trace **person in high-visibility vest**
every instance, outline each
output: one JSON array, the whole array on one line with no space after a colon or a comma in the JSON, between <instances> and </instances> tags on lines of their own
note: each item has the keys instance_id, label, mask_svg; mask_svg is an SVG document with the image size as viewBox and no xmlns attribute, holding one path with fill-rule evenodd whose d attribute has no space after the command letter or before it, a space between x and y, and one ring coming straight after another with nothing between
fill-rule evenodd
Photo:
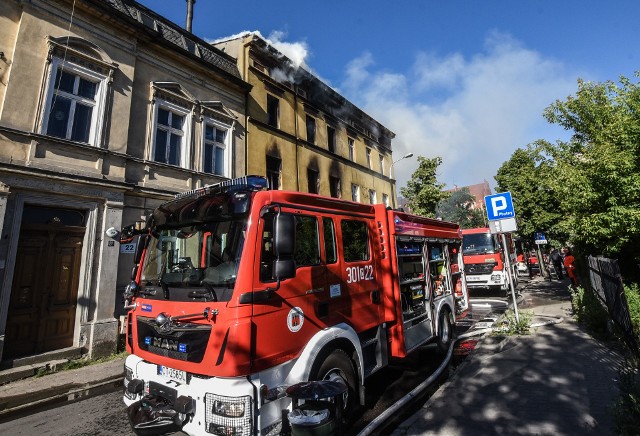
<instances>
[{"instance_id":1,"label":"person in high-visibility vest","mask_svg":"<svg viewBox=\"0 0 640 436\"><path fill-rule=\"evenodd\" d=\"M573 286L578 286L578 281L577 276L575 270L575 264L574 266L575 259L570 250L568 246L563 249L564 257L563 264L568 275L571 281Z\"/></svg>"}]
</instances>

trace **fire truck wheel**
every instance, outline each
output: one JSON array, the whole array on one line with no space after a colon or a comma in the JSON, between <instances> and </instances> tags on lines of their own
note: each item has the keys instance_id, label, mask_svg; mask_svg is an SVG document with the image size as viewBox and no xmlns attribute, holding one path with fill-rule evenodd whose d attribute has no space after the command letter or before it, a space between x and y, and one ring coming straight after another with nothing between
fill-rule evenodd
<instances>
[{"instance_id":1,"label":"fire truck wheel","mask_svg":"<svg viewBox=\"0 0 640 436\"><path fill-rule=\"evenodd\" d=\"M331 380L344 382L349 387L343 396L343 402L344 406L343 417L343 421L347 422L355 409L357 402L356 377L353 365L346 352L341 349L336 349L326 356L326 357L318 367L317 363L321 360L316 361L310 373L310 380Z\"/></svg>"},{"instance_id":2,"label":"fire truck wheel","mask_svg":"<svg viewBox=\"0 0 640 436\"><path fill-rule=\"evenodd\" d=\"M439 321L439 325L437 337L437 347L438 351L445 354L448 350L452 340L452 327L450 318L448 310L443 310L440 314Z\"/></svg>"}]
</instances>

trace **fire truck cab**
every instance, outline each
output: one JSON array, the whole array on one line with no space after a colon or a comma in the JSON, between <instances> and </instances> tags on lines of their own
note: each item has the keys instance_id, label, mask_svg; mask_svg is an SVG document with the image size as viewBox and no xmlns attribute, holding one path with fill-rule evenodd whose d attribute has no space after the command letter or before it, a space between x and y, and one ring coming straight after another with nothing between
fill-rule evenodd
<instances>
[{"instance_id":1,"label":"fire truck cab","mask_svg":"<svg viewBox=\"0 0 640 436\"><path fill-rule=\"evenodd\" d=\"M509 256L510 263L514 280L514 287L517 286L517 262L514 243L509 232L505 234L507 242L507 253L501 246L498 235L492 234L489 228L462 229L463 241L463 251L465 270L465 278L469 290L492 289L507 293L510 289L509 282L510 278L504 256Z\"/></svg>"},{"instance_id":2,"label":"fire truck cab","mask_svg":"<svg viewBox=\"0 0 640 436\"><path fill-rule=\"evenodd\" d=\"M458 225L390 210L383 205L366 205L312 194L265 190L266 180L251 175L183 194L155 209L139 242L132 282L126 294L130 309L127 318L127 349L131 354L125 361L125 399L131 424L136 431L168 432L181 430L190 434L215 435L279 434L292 401L285 394L286 387L307 380L336 380L348 386L344 401L347 410L364 403L364 380L388 364L390 357L404 357L420 346L435 341L443 351L451 344L455 320L469 308L463 273L461 238Z\"/></svg>"}]
</instances>

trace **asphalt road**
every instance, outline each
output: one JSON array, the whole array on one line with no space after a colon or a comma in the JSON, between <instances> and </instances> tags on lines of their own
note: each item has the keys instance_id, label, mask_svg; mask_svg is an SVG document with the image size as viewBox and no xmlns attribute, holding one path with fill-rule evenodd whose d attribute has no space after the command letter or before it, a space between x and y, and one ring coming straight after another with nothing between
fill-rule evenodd
<instances>
[{"instance_id":1,"label":"asphalt road","mask_svg":"<svg viewBox=\"0 0 640 436\"><path fill-rule=\"evenodd\" d=\"M53 435L73 435L84 436L119 435L130 436L134 435L129 426L121 391L114 392L45 410L11 421L0 424L0 435L36 435L40 436ZM406 359L393 361L389 366L372 376L366 383L367 404L360 410L348 432L355 435L372 420L423 381L441 364L443 356L437 354L433 346L422 347ZM457 333L461 334L495 318L506 308L505 299L472 299L473 309L471 316L457 327ZM395 421L388 423L389 428L409 417L416 410L423 405L447 376L446 370L442 380L438 381L411 405L395 416ZM456 364L455 359L449 370L454 372Z\"/></svg>"},{"instance_id":2,"label":"asphalt road","mask_svg":"<svg viewBox=\"0 0 640 436\"><path fill-rule=\"evenodd\" d=\"M93 436L134 435L129 426L122 397L122 391L118 391L98 396L29 415L15 420L0 424L0 435L23 435L36 436L56 435Z\"/></svg>"}]
</instances>

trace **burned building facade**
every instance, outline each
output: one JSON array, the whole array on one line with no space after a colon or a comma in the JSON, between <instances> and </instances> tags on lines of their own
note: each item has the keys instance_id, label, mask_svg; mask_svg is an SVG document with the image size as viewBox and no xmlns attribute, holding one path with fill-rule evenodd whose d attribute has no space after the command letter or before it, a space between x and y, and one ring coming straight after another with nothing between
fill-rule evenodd
<instances>
[{"instance_id":1,"label":"burned building facade","mask_svg":"<svg viewBox=\"0 0 640 436\"><path fill-rule=\"evenodd\" d=\"M392 172L392 153L391 144L394 134L305 69L297 67L282 53L256 33L247 33L241 36L218 41L214 45L237 58L238 67L244 79L253 86L247 104L247 119L248 147L246 169L248 174L266 175L271 188L308 192L365 203L382 203L395 208L395 182Z\"/></svg>"}]
</instances>

